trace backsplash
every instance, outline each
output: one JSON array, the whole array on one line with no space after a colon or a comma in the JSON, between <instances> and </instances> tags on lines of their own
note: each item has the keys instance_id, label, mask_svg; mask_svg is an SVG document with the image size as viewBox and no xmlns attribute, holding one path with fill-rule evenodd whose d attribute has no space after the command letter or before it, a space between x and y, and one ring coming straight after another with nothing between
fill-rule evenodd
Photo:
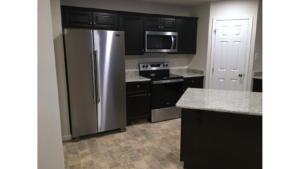
<instances>
[{"instance_id":1,"label":"backsplash","mask_svg":"<svg viewBox=\"0 0 300 169\"><path fill-rule=\"evenodd\" d=\"M262 76L262 71L258 72L254 72L253 76Z\"/></svg>"},{"instance_id":2,"label":"backsplash","mask_svg":"<svg viewBox=\"0 0 300 169\"><path fill-rule=\"evenodd\" d=\"M176 69L178 68L171 68L170 71L171 74L181 74L189 72L193 73L204 74L204 70L196 69L182 68Z\"/></svg>"}]
</instances>

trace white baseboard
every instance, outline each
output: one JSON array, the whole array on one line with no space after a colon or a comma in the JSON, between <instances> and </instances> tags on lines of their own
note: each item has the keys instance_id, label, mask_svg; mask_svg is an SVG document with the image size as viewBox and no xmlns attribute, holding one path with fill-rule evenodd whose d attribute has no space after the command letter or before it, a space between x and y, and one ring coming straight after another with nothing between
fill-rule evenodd
<instances>
[{"instance_id":1,"label":"white baseboard","mask_svg":"<svg viewBox=\"0 0 300 169\"><path fill-rule=\"evenodd\" d=\"M69 135L66 135L62 136L62 141L67 141L72 139L72 137L69 133Z\"/></svg>"}]
</instances>

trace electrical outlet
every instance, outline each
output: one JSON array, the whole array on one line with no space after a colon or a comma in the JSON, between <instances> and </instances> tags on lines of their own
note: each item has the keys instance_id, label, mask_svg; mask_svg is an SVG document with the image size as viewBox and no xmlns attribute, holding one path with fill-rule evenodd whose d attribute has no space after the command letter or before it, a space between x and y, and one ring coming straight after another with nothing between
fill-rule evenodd
<instances>
[{"instance_id":1,"label":"electrical outlet","mask_svg":"<svg viewBox=\"0 0 300 169\"><path fill-rule=\"evenodd\" d=\"M257 60L259 56L259 53L255 53L255 60Z\"/></svg>"}]
</instances>

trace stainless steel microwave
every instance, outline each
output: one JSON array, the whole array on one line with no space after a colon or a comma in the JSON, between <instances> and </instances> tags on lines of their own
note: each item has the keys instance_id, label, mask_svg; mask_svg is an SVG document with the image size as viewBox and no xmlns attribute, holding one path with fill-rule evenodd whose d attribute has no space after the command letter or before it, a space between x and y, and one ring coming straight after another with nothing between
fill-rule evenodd
<instances>
[{"instance_id":1,"label":"stainless steel microwave","mask_svg":"<svg viewBox=\"0 0 300 169\"><path fill-rule=\"evenodd\" d=\"M167 32L149 31L145 31L145 52L177 52L178 46L178 33L176 32Z\"/></svg>"}]
</instances>

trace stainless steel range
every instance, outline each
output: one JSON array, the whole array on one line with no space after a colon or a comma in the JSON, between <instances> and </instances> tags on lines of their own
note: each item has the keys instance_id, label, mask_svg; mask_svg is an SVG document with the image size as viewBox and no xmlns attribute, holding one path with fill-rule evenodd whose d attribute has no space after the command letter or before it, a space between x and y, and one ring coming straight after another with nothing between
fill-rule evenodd
<instances>
[{"instance_id":1,"label":"stainless steel range","mask_svg":"<svg viewBox=\"0 0 300 169\"><path fill-rule=\"evenodd\" d=\"M182 76L174 75L169 73L170 68L169 63L165 62L157 62L155 63L139 63L139 75L146 77L151 79L151 122L155 122L160 121L172 119L181 117L181 109L174 106L183 94L183 82L184 80Z\"/></svg>"}]
</instances>

